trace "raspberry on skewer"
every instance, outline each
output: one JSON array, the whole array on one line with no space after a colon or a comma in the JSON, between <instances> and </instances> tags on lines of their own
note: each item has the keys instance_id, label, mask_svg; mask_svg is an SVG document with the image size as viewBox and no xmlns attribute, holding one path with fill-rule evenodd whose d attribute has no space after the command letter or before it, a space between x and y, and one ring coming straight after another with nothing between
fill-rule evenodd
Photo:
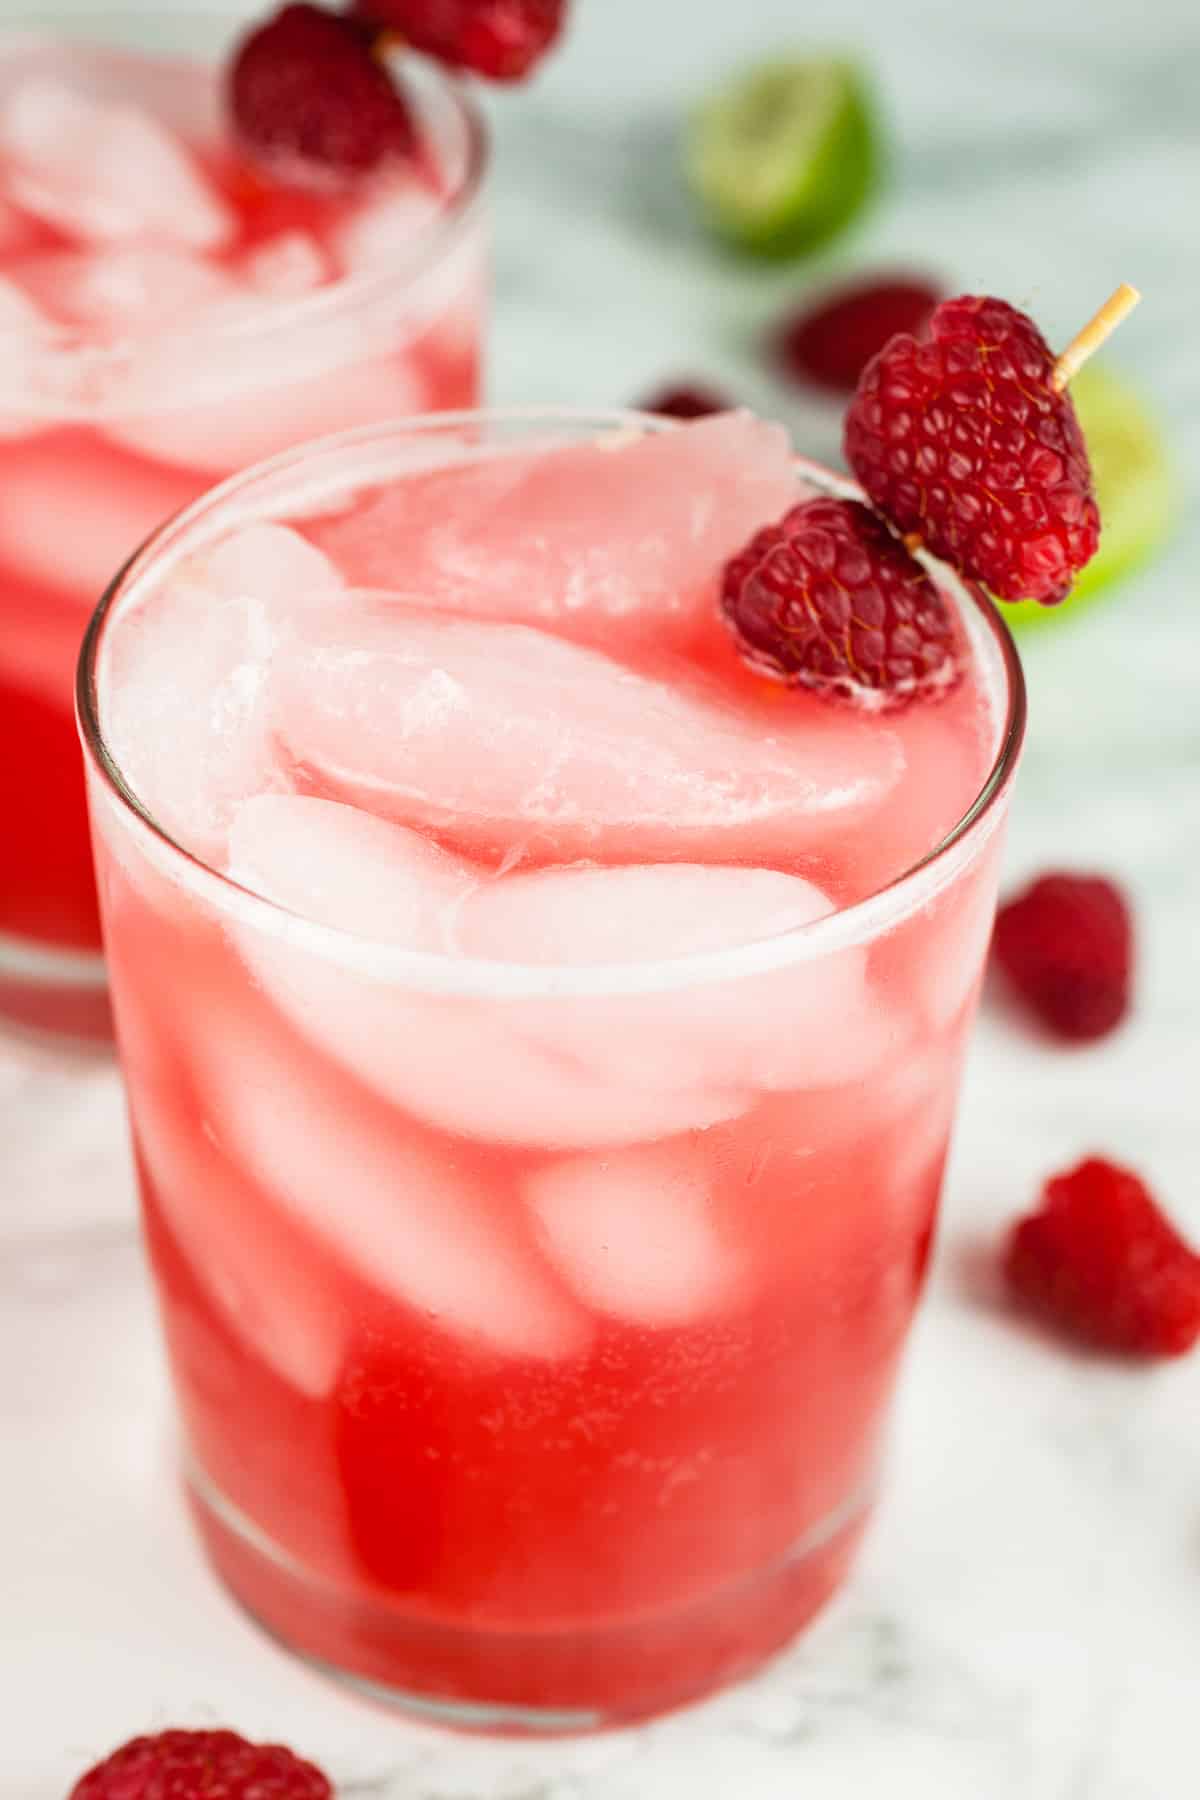
<instances>
[{"instance_id":1,"label":"raspberry on skewer","mask_svg":"<svg viewBox=\"0 0 1200 1800\"><path fill-rule=\"evenodd\" d=\"M1100 523L1086 447L1066 388L1070 378L1137 302L1137 291L1123 284L1057 359L1031 319L997 298L961 296L937 307L922 339L899 333L865 368L846 418L846 458L872 502L911 546L921 545L1003 600L1057 603L1098 547Z\"/></svg>"}]
</instances>

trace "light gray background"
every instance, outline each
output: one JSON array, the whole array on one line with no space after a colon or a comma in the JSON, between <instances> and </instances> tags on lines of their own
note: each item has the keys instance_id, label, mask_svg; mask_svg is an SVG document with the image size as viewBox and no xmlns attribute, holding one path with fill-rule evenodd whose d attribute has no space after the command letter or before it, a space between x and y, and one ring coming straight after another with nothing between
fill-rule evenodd
<instances>
[{"instance_id":1,"label":"light gray background","mask_svg":"<svg viewBox=\"0 0 1200 1800\"><path fill-rule=\"evenodd\" d=\"M1122 277L1147 292L1118 349L1169 423L1188 505L1171 549L1106 610L1030 646L1033 727L1010 840L1009 881L1051 861L1113 869L1136 892L1144 955L1136 1018L1106 1046L1078 1055L1039 1048L995 1010L984 1017L973 1055L933 1289L910 1358L887 1499L853 1588L815 1633L753 1685L651 1729L573 1746L458 1743L346 1701L261 1640L217 1591L200 1563L171 1484L157 1348L132 1220L127 1154L115 1075L0 1044L0 1789L24 1800L58 1800L87 1761L139 1728L219 1721L295 1742L355 1792L397 1800L863 1800L1152 1800L1192 1791L1200 1633L1200 1362L1137 1373L1064 1355L1004 1319L981 1251L1049 1169L1096 1145L1145 1167L1200 1239L1195 1112L1200 946L1199 535L1190 499L1200 472L1200 15L1190 3L898 6L864 0L804 8L777 0L577 0L569 45L533 88L495 97L497 292L490 389L497 401L625 401L667 373L704 372L793 423L805 449L836 449L837 415L779 396L756 354L761 325L804 283L855 262L888 260L1030 303L1060 341ZM891 194L860 233L817 271L764 272L718 258L697 234L675 185L669 146L683 104L739 56L796 41L848 43L871 57L899 146ZM212 19L161 0L159 36L212 45ZM110 20L110 9L75 7L79 22Z\"/></svg>"}]
</instances>

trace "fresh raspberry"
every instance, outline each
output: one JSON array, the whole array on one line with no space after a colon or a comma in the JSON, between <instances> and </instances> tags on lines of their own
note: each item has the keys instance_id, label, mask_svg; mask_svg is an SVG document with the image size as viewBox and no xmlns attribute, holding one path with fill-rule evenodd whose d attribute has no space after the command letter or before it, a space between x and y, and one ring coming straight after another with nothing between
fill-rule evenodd
<instances>
[{"instance_id":1,"label":"fresh raspberry","mask_svg":"<svg viewBox=\"0 0 1200 1800\"><path fill-rule=\"evenodd\" d=\"M922 693L944 690L959 676L958 635L948 606L929 576L880 520L860 503L820 497L794 506L779 523L762 529L724 569L721 606L745 659L758 670L788 684L875 707L896 706Z\"/></svg>"},{"instance_id":2,"label":"fresh raspberry","mask_svg":"<svg viewBox=\"0 0 1200 1800\"><path fill-rule=\"evenodd\" d=\"M784 373L791 378L840 392L853 390L866 364L898 333L921 334L940 298L939 292L927 283L903 277L877 277L849 284L827 295L818 305L789 313L776 329L774 343L775 357Z\"/></svg>"},{"instance_id":3,"label":"fresh raspberry","mask_svg":"<svg viewBox=\"0 0 1200 1800\"><path fill-rule=\"evenodd\" d=\"M333 1800L333 1787L319 1770L280 1745L254 1745L229 1730L172 1730L150 1736L135 1738L83 1775L73 1788L69 1800L328 1800Z\"/></svg>"},{"instance_id":4,"label":"fresh raspberry","mask_svg":"<svg viewBox=\"0 0 1200 1800\"><path fill-rule=\"evenodd\" d=\"M498 82L521 81L549 50L561 32L566 12L566 0L354 0L352 10L358 18L400 34L412 48L426 53L452 67L463 68Z\"/></svg>"},{"instance_id":5,"label":"fresh raspberry","mask_svg":"<svg viewBox=\"0 0 1200 1800\"><path fill-rule=\"evenodd\" d=\"M1055 1325L1092 1344L1133 1355L1174 1356L1188 1352L1200 1336L1200 1260L1165 1217L1136 1174L1094 1156L1044 1184L1040 1209L1015 1224L1008 1241L1004 1265L1010 1287L1030 1308Z\"/></svg>"},{"instance_id":6,"label":"fresh raspberry","mask_svg":"<svg viewBox=\"0 0 1200 1800\"><path fill-rule=\"evenodd\" d=\"M1116 1027L1128 1011L1134 946L1131 912L1121 891L1109 879L1053 872L1042 877L998 910L993 943L994 959L1011 984L1046 1027L1065 1040L1086 1041L1102 1037Z\"/></svg>"},{"instance_id":7,"label":"fresh raspberry","mask_svg":"<svg viewBox=\"0 0 1200 1800\"><path fill-rule=\"evenodd\" d=\"M964 296L940 304L931 317L927 342L903 333L891 341L865 368L846 417L846 457L871 500L902 534L917 533L928 549L1005 601L1060 602L1098 546L1100 524L1086 448L1071 400L1053 388L1054 356L1031 320L1001 300Z\"/></svg>"},{"instance_id":8,"label":"fresh raspberry","mask_svg":"<svg viewBox=\"0 0 1200 1800\"><path fill-rule=\"evenodd\" d=\"M309 181L315 176L364 174L393 157L414 155L418 137L407 105L384 64L372 54L373 33L360 23L309 4L290 4L240 42L229 75L229 102L236 132L250 151L273 164L280 175Z\"/></svg>"},{"instance_id":9,"label":"fresh raspberry","mask_svg":"<svg viewBox=\"0 0 1200 1800\"><path fill-rule=\"evenodd\" d=\"M736 403L708 385L698 382L671 384L658 389L637 403L637 410L652 414L689 420L732 410Z\"/></svg>"}]
</instances>

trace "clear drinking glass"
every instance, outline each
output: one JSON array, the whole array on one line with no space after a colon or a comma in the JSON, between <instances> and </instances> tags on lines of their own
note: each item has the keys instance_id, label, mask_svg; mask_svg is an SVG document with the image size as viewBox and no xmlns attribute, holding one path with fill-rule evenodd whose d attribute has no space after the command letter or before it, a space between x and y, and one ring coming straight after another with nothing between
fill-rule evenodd
<instances>
[{"instance_id":1,"label":"clear drinking glass","mask_svg":"<svg viewBox=\"0 0 1200 1800\"><path fill-rule=\"evenodd\" d=\"M249 292L236 317L227 303L181 320L171 284L195 278L182 256L153 242L87 246L36 221L6 196L21 192L0 141L0 1016L32 1029L85 1038L108 1035L108 1006L78 748L72 721L72 675L86 621L114 568L158 524L230 472L321 433L397 416L478 403L486 259L481 188L488 154L482 120L459 88L429 65L413 58L407 85L444 186L434 210L420 217L379 202L373 243L359 238L360 267L308 290L295 260L263 265L263 292ZM0 47L0 113L19 89L46 104L46 84L62 84L100 99L142 107L196 145L223 145L218 72L200 62L22 34ZM32 340L22 301L31 284L51 313L66 283L85 280L120 307L131 282L146 282L151 305L135 332L49 325ZM265 177L254 204L276 207L281 192ZM278 238L296 223L282 206ZM119 20L136 36L139 20Z\"/></svg>"},{"instance_id":2,"label":"clear drinking glass","mask_svg":"<svg viewBox=\"0 0 1200 1800\"><path fill-rule=\"evenodd\" d=\"M149 1243L180 1411L190 1503L214 1566L245 1609L302 1656L374 1693L455 1723L537 1730L588 1728L658 1711L743 1674L788 1640L841 1583L875 1498L888 1397L926 1266L962 1057L992 922L1003 821L1024 727L1024 689L1012 641L995 613L950 589L997 707L991 768L952 831L873 897L776 936L623 964L487 962L344 930L266 899L184 850L136 796L104 737L121 678L108 650L123 619L151 615L165 576L239 524L353 509L358 492L458 447L582 441L621 423L610 417L476 415L352 433L241 475L157 533L111 586L88 632L77 687L106 941ZM778 1053L767 1090L727 1098L721 1084ZM316 842L292 850L332 879L326 850ZM846 485L800 464L805 480L841 492Z\"/></svg>"}]
</instances>

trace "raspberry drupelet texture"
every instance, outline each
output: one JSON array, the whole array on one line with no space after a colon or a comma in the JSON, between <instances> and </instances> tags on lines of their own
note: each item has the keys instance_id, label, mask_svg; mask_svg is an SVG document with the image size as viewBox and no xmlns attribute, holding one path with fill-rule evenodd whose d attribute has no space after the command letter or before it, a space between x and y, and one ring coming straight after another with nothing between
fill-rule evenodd
<instances>
[{"instance_id":1,"label":"raspberry drupelet texture","mask_svg":"<svg viewBox=\"0 0 1200 1800\"><path fill-rule=\"evenodd\" d=\"M796 505L779 523L763 528L725 568L721 608L747 662L776 680L871 707L897 706L920 694L946 690L960 673L958 634L947 603L921 566L870 509L850 500L819 498Z\"/></svg>"},{"instance_id":2,"label":"raspberry drupelet texture","mask_svg":"<svg viewBox=\"0 0 1200 1800\"><path fill-rule=\"evenodd\" d=\"M783 373L792 379L841 393L853 390L866 364L898 333L918 334L926 325L941 296L928 282L900 276L878 276L854 282L826 295L815 307L807 305L790 313L775 330L774 356Z\"/></svg>"},{"instance_id":3,"label":"raspberry drupelet texture","mask_svg":"<svg viewBox=\"0 0 1200 1800\"><path fill-rule=\"evenodd\" d=\"M932 314L927 339L901 333L865 368L845 421L845 455L871 501L902 534L917 533L927 548L1003 600L1059 603L1098 546L1100 524L1086 448L1070 397L1054 388L1054 356L1031 319L998 299L963 296L943 303Z\"/></svg>"},{"instance_id":4,"label":"raspberry drupelet texture","mask_svg":"<svg viewBox=\"0 0 1200 1800\"><path fill-rule=\"evenodd\" d=\"M1130 1355L1152 1357L1182 1355L1200 1339L1200 1260L1166 1218L1137 1174L1094 1156L1045 1183L1039 1210L1018 1222L1010 1234L1005 1257L1006 1277L1017 1298L1043 1319L1084 1342Z\"/></svg>"},{"instance_id":5,"label":"raspberry drupelet texture","mask_svg":"<svg viewBox=\"0 0 1200 1800\"><path fill-rule=\"evenodd\" d=\"M1131 911L1120 889L1106 878L1059 872L1044 875L998 910L993 943L994 959L1011 986L1047 1029L1065 1040L1082 1042L1100 1038L1114 1029L1128 1012L1134 952L1134 938Z\"/></svg>"},{"instance_id":6,"label":"raspberry drupelet texture","mask_svg":"<svg viewBox=\"0 0 1200 1800\"><path fill-rule=\"evenodd\" d=\"M172 1730L130 1741L82 1776L72 1789L69 1800L333 1800L334 1789L319 1769L278 1745L254 1745L229 1730Z\"/></svg>"},{"instance_id":7,"label":"raspberry drupelet texture","mask_svg":"<svg viewBox=\"0 0 1200 1800\"><path fill-rule=\"evenodd\" d=\"M256 157L271 162L283 178L302 179L333 175L361 175L396 157L414 155L418 136L408 108L386 67L372 53L373 31L353 19L307 4L290 4L240 42L229 74L229 103L237 136Z\"/></svg>"},{"instance_id":8,"label":"raspberry drupelet texture","mask_svg":"<svg viewBox=\"0 0 1200 1800\"><path fill-rule=\"evenodd\" d=\"M373 25L399 33L410 46L454 67L461 68L495 81L518 81L526 77L552 46L561 32L566 12L566 0L355 0L354 15Z\"/></svg>"}]
</instances>

